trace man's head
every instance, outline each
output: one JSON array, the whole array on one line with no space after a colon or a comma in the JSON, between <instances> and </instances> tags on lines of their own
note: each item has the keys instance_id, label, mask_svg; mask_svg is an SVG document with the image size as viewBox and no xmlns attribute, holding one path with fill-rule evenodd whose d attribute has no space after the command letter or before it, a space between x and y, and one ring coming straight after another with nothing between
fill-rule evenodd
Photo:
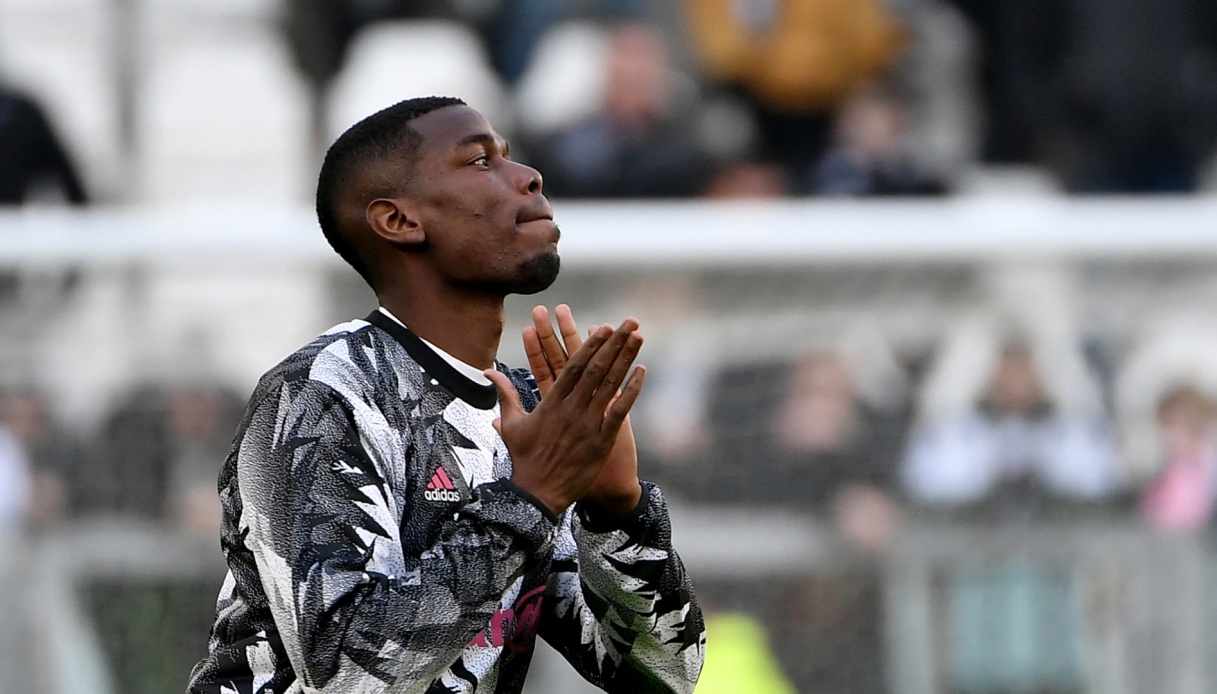
<instances>
[{"instance_id":1,"label":"man's head","mask_svg":"<svg viewBox=\"0 0 1217 694\"><path fill-rule=\"evenodd\" d=\"M1169 388L1158 400L1157 413L1157 421L1164 437L1169 445L1186 445L1209 439L1217 412L1217 405L1199 388L1191 384L1185 383Z\"/></svg>"},{"instance_id":2,"label":"man's head","mask_svg":"<svg viewBox=\"0 0 1217 694\"><path fill-rule=\"evenodd\" d=\"M617 27L610 36L605 95L605 109L614 120L627 126L646 128L663 117L671 102L672 88L670 81L671 63L663 36L653 26L637 23L629 23Z\"/></svg>"},{"instance_id":3,"label":"man's head","mask_svg":"<svg viewBox=\"0 0 1217 694\"><path fill-rule=\"evenodd\" d=\"M541 193L542 179L537 171L510 160L508 146L483 117L460 100L443 96L406 100L366 118L345 132L330 148L320 171L316 213L329 244L378 292L412 272L411 280L443 282L454 288L495 293L533 293L547 287L558 274L557 231L548 202Z\"/></svg>"},{"instance_id":4,"label":"man's head","mask_svg":"<svg viewBox=\"0 0 1217 694\"><path fill-rule=\"evenodd\" d=\"M1049 405L1048 394L1043 390L1043 385L1033 353L1029 346L1021 342L1010 342L1003 348L989 387L988 399L991 406L999 413L1024 416L1031 415Z\"/></svg>"}]
</instances>

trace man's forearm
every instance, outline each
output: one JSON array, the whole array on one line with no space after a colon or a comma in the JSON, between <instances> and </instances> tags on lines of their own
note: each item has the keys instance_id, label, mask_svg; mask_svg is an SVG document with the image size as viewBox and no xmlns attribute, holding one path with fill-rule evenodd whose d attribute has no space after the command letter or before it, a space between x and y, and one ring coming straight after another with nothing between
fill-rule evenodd
<instances>
[{"instance_id":1,"label":"man's forearm","mask_svg":"<svg viewBox=\"0 0 1217 694\"><path fill-rule=\"evenodd\" d=\"M558 594L546 638L593 681L609 692L662 691L691 692L700 670L704 649L704 628L688 575L671 544L670 524L661 492L645 482L643 502L635 511L612 526L596 525L599 520L580 513L572 533L577 549L577 561L556 565ZM644 681L652 682L644 689L636 689Z\"/></svg>"}]
</instances>

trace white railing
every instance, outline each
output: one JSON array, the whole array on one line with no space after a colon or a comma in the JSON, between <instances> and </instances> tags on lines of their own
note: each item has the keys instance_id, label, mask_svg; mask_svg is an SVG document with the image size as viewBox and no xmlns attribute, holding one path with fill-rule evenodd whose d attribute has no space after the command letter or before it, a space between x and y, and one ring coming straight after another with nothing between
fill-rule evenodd
<instances>
[{"instance_id":1,"label":"white railing","mask_svg":"<svg viewBox=\"0 0 1217 694\"><path fill-rule=\"evenodd\" d=\"M556 219L565 232L560 246L566 263L573 268L630 265L700 268L762 263L781 265L857 261L920 261L1005 260L1013 257L1122 258L1217 256L1217 195L1162 198L968 197L931 201L853 201L795 200L756 202L720 202L702 201L609 203L556 201ZM111 262L159 262L171 258L221 255L266 258L282 262L311 261L340 264L321 237L313 213L306 208L263 209L259 208L119 208L79 211L46 209L0 212L0 265L23 267L34 264L91 264Z\"/></svg>"}]
</instances>

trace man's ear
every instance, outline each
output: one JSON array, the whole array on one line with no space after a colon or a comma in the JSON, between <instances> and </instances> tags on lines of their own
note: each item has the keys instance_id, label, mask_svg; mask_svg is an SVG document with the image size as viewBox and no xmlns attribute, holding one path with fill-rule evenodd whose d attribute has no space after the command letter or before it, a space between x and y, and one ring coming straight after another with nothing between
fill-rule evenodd
<instances>
[{"instance_id":1,"label":"man's ear","mask_svg":"<svg viewBox=\"0 0 1217 694\"><path fill-rule=\"evenodd\" d=\"M368 204L365 214L368 225L375 233L383 239L397 245L417 245L425 242L425 234L417 214L407 202L398 198L378 198Z\"/></svg>"}]
</instances>

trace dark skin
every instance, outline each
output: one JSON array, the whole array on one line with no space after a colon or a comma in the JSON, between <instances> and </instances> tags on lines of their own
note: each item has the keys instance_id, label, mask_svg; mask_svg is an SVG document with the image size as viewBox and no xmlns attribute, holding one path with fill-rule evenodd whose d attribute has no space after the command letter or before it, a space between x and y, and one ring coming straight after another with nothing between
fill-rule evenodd
<instances>
[{"instance_id":1,"label":"dark skin","mask_svg":"<svg viewBox=\"0 0 1217 694\"><path fill-rule=\"evenodd\" d=\"M345 232L367 264L379 303L419 335L460 360L484 369L500 393L501 417L494 423L513 457L513 481L558 514L580 499L611 516L624 516L641 502L636 451L627 416L645 381L644 367L632 367L643 341L637 320L629 318L616 328L605 325L592 328L586 341L581 340L568 308L560 307L557 315L564 342L559 344L543 306L534 311L534 326L525 331L525 346L544 397L533 413L524 413L513 384L493 367L503 329L505 295L512 293L533 293L547 287L556 276L558 231L537 170L510 160L508 145L479 113L463 105L434 110L411 121L411 128L421 136L413 176L394 197L376 197L370 193L395 174L390 164L365 172L345 190L342 217Z\"/></svg>"},{"instance_id":2,"label":"dark skin","mask_svg":"<svg viewBox=\"0 0 1217 694\"><path fill-rule=\"evenodd\" d=\"M534 307L532 314L534 325L524 329L524 345L526 355L543 397L547 396L572 355L578 354L583 342L570 309L566 304L559 304L555 310L558 327L556 334L545 306ZM638 481L636 444L631 425L627 416L619 432L608 462L600 474L590 494L599 500L600 505L614 510L614 515L623 515L636 506L641 497L641 488ZM637 376L645 376L645 369L639 365ZM588 335L593 335L596 328L591 328Z\"/></svg>"}]
</instances>

